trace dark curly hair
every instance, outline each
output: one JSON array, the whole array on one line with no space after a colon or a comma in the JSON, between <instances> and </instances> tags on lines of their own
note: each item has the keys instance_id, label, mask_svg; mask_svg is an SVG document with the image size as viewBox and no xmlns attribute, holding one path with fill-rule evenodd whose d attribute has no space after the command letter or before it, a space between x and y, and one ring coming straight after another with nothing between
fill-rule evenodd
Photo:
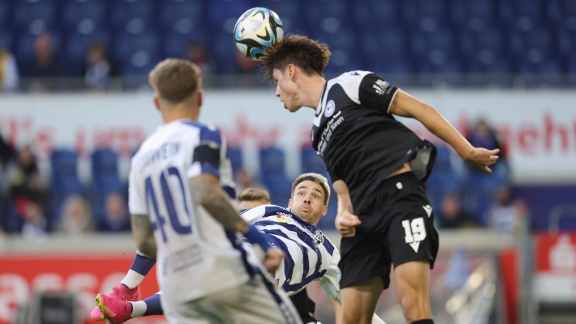
<instances>
[{"instance_id":1,"label":"dark curly hair","mask_svg":"<svg viewBox=\"0 0 576 324\"><path fill-rule=\"evenodd\" d=\"M265 48L265 54L261 59L263 64L262 69L263 74L269 79L273 79L273 69L283 70L289 64L293 64L301 68L305 73L310 74L315 73L323 76L323 72L329 61L331 53L327 44L316 41L301 35L285 35L282 40L275 44Z\"/></svg>"}]
</instances>

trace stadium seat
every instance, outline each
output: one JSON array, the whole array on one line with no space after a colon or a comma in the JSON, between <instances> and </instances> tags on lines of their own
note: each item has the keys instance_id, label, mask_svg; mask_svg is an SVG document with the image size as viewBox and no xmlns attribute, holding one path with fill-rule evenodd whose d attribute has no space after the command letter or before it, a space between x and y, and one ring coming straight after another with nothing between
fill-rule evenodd
<instances>
[{"instance_id":1,"label":"stadium seat","mask_svg":"<svg viewBox=\"0 0 576 324\"><path fill-rule=\"evenodd\" d=\"M58 16L57 0L23 0L14 2L12 21L12 28L17 29L25 29L32 27L31 24L36 22L40 22L51 27L55 21L56 23Z\"/></svg>"},{"instance_id":2,"label":"stadium seat","mask_svg":"<svg viewBox=\"0 0 576 324\"><path fill-rule=\"evenodd\" d=\"M408 27L419 25L423 18L429 18L438 21L442 21L446 19L447 5L445 0L421 0L419 1L400 1L401 8L400 13L403 23Z\"/></svg>"},{"instance_id":3,"label":"stadium seat","mask_svg":"<svg viewBox=\"0 0 576 324\"><path fill-rule=\"evenodd\" d=\"M97 42L102 44L109 50L111 45L110 32L106 29L101 29L99 27L88 33L82 33L76 30L71 31L67 34L66 41L63 51L69 71L78 72L86 56L88 46L92 43Z\"/></svg>"},{"instance_id":4,"label":"stadium seat","mask_svg":"<svg viewBox=\"0 0 576 324\"><path fill-rule=\"evenodd\" d=\"M51 177L50 178L50 192L52 203L52 215L59 215L60 208L68 195L75 194L84 195L84 188L78 176L78 157L75 151L63 149L53 150L50 156ZM54 218L51 222L52 224L55 220Z\"/></svg>"},{"instance_id":5,"label":"stadium seat","mask_svg":"<svg viewBox=\"0 0 576 324\"><path fill-rule=\"evenodd\" d=\"M341 0L326 1L318 0L311 0L306 2L306 9L302 12L304 20L309 32L311 32L318 28L321 28L320 24L324 19L331 18L343 23L349 21L350 8L347 1ZM320 15L317 13L323 13Z\"/></svg>"},{"instance_id":6,"label":"stadium seat","mask_svg":"<svg viewBox=\"0 0 576 324\"><path fill-rule=\"evenodd\" d=\"M161 6L159 8L159 22L163 30L169 30L182 33L186 31L186 28L189 24L191 28L187 32L189 32L197 28L204 30L206 22L204 21L205 13L204 3L202 1L190 0L171 0L167 1L163 1Z\"/></svg>"},{"instance_id":7,"label":"stadium seat","mask_svg":"<svg viewBox=\"0 0 576 324\"><path fill-rule=\"evenodd\" d=\"M327 171L322 159L317 153L311 146L306 146L301 149L300 153L301 173L305 173L312 172L321 174L328 177Z\"/></svg>"},{"instance_id":8,"label":"stadium seat","mask_svg":"<svg viewBox=\"0 0 576 324\"><path fill-rule=\"evenodd\" d=\"M116 28L124 28L125 23L137 19L142 20L147 25L157 20L157 11L154 0L115 0L110 2L110 7L109 9L112 26Z\"/></svg>"},{"instance_id":9,"label":"stadium seat","mask_svg":"<svg viewBox=\"0 0 576 324\"><path fill-rule=\"evenodd\" d=\"M154 29L145 29L139 33L123 32L116 36L112 43L112 49L111 53L112 59L122 64L122 74L126 76L135 76L146 75L150 70L160 59L160 39L159 32Z\"/></svg>"},{"instance_id":10,"label":"stadium seat","mask_svg":"<svg viewBox=\"0 0 576 324\"><path fill-rule=\"evenodd\" d=\"M243 168L244 167L243 156L243 152L241 148L237 147L228 147L227 152L227 156L230 160L232 166L232 170L235 177L236 175L238 170Z\"/></svg>"},{"instance_id":11,"label":"stadium seat","mask_svg":"<svg viewBox=\"0 0 576 324\"><path fill-rule=\"evenodd\" d=\"M359 30L379 29L386 26L397 25L401 22L399 11L398 1L394 0L380 0L376 1L370 0L357 0L354 5L350 8L353 15L353 19Z\"/></svg>"},{"instance_id":12,"label":"stadium seat","mask_svg":"<svg viewBox=\"0 0 576 324\"><path fill-rule=\"evenodd\" d=\"M62 4L62 17L61 22L64 29L69 30L76 29L79 23L85 20L90 20L99 25L106 23L107 11L110 0L65 0Z\"/></svg>"},{"instance_id":13,"label":"stadium seat","mask_svg":"<svg viewBox=\"0 0 576 324\"><path fill-rule=\"evenodd\" d=\"M452 22L459 26L463 26L471 22L478 21L488 21L495 20L497 16L496 13L497 12L494 0L484 0L480 1L476 0L461 0L457 1L452 1L450 5L450 13L448 17L450 17Z\"/></svg>"},{"instance_id":14,"label":"stadium seat","mask_svg":"<svg viewBox=\"0 0 576 324\"><path fill-rule=\"evenodd\" d=\"M207 23L211 25L210 30L220 32L223 30L229 30L230 33L237 19L247 10L256 6L252 0L238 0L234 1L220 0L207 1Z\"/></svg>"},{"instance_id":15,"label":"stadium seat","mask_svg":"<svg viewBox=\"0 0 576 324\"><path fill-rule=\"evenodd\" d=\"M91 167L93 179L94 181L98 181L98 178L102 176L109 176L118 177L118 154L113 149L107 148L100 148L94 150L91 155Z\"/></svg>"},{"instance_id":16,"label":"stadium seat","mask_svg":"<svg viewBox=\"0 0 576 324\"><path fill-rule=\"evenodd\" d=\"M392 61L401 58L405 58L409 53L407 49L407 37L406 33L397 27L391 27L384 33L379 30L369 30L362 34L361 44L361 51L363 51L365 56L368 60L377 60Z\"/></svg>"}]
</instances>

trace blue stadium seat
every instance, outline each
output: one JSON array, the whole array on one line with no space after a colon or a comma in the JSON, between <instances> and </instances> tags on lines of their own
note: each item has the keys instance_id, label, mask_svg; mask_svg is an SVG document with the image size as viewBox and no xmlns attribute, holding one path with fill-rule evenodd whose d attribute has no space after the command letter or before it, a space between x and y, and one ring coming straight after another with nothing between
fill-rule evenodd
<instances>
[{"instance_id":1,"label":"blue stadium seat","mask_svg":"<svg viewBox=\"0 0 576 324\"><path fill-rule=\"evenodd\" d=\"M36 22L40 22L46 25L50 26L57 21L58 15L58 8L56 0L23 0L14 2L12 28L19 29L33 27L30 25Z\"/></svg>"},{"instance_id":2,"label":"blue stadium seat","mask_svg":"<svg viewBox=\"0 0 576 324\"><path fill-rule=\"evenodd\" d=\"M68 65L68 70L77 72L85 58L88 46L92 43L98 42L104 45L109 51L111 43L110 32L106 29L97 26L95 29L86 33L75 30L68 33L66 37L66 42L63 50L64 56Z\"/></svg>"},{"instance_id":3,"label":"blue stadium seat","mask_svg":"<svg viewBox=\"0 0 576 324\"><path fill-rule=\"evenodd\" d=\"M301 149L300 153L301 173L305 173L312 172L321 174L328 177L327 171L322 159L317 153L311 146L306 146Z\"/></svg>"},{"instance_id":4,"label":"blue stadium seat","mask_svg":"<svg viewBox=\"0 0 576 324\"><path fill-rule=\"evenodd\" d=\"M285 174L285 155L284 151L280 148L276 147L266 147L259 150L259 155L260 171L262 178L266 178L268 175Z\"/></svg>"},{"instance_id":5,"label":"blue stadium seat","mask_svg":"<svg viewBox=\"0 0 576 324\"><path fill-rule=\"evenodd\" d=\"M78 176L78 157L75 151L62 149L52 151L50 158L51 173L50 182L50 193L53 207L52 214L55 215L59 215L60 208L68 195L75 194L84 195L84 188Z\"/></svg>"},{"instance_id":6,"label":"blue stadium seat","mask_svg":"<svg viewBox=\"0 0 576 324\"><path fill-rule=\"evenodd\" d=\"M403 23L408 26L414 26L419 24L423 18L429 18L438 21L446 20L447 4L445 0L420 0L418 1L400 1L401 7L401 15Z\"/></svg>"},{"instance_id":7,"label":"blue stadium seat","mask_svg":"<svg viewBox=\"0 0 576 324\"><path fill-rule=\"evenodd\" d=\"M186 57L188 46L194 43L206 44L209 36L206 31L199 31L201 32L195 31L188 33L184 34L174 33L163 33L163 57Z\"/></svg>"},{"instance_id":8,"label":"blue stadium seat","mask_svg":"<svg viewBox=\"0 0 576 324\"><path fill-rule=\"evenodd\" d=\"M4 31L8 29L11 25L12 13L13 13L11 5L11 2L7 1L3 1L1 2L0 3L0 30Z\"/></svg>"},{"instance_id":9,"label":"blue stadium seat","mask_svg":"<svg viewBox=\"0 0 576 324\"><path fill-rule=\"evenodd\" d=\"M7 49L12 52L14 47L13 44L12 37L12 33L4 31L5 30L0 30L0 48L3 48Z\"/></svg>"},{"instance_id":10,"label":"blue stadium seat","mask_svg":"<svg viewBox=\"0 0 576 324\"><path fill-rule=\"evenodd\" d=\"M323 19L331 18L343 23L350 20L349 18L350 8L347 1L341 0L326 1L320 0L311 0L306 2L306 10L303 11L304 20L309 32L321 27L320 25ZM317 13L323 13L320 15Z\"/></svg>"},{"instance_id":11,"label":"blue stadium seat","mask_svg":"<svg viewBox=\"0 0 576 324\"><path fill-rule=\"evenodd\" d=\"M205 13L204 3L202 1L190 0L171 0L167 1L163 1L161 6L159 8L159 22L163 29L177 31L182 28L177 25L184 26L187 19L190 22L193 28L197 28L206 29L202 27L205 23L204 19Z\"/></svg>"},{"instance_id":12,"label":"blue stadium seat","mask_svg":"<svg viewBox=\"0 0 576 324\"><path fill-rule=\"evenodd\" d=\"M564 30L560 30L558 34L558 47L559 55L564 59L569 59L574 57L574 50L576 47L576 34L572 31Z\"/></svg>"},{"instance_id":13,"label":"blue stadium seat","mask_svg":"<svg viewBox=\"0 0 576 324\"><path fill-rule=\"evenodd\" d=\"M160 35L158 31L154 29L146 29L141 32L135 34L128 32L119 33L113 41L113 44L111 49L112 59L122 64L122 74L126 76L133 76L146 75L150 70L160 59Z\"/></svg>"},{"instance_id":14,"label":"blue stadium seat","mask_svg":"<svg viewBox=\"0 0 576 324\"><path fill-rule=\"evenodd\" d=\"M216 72L219 74L227 74L236 73L236 68L235 57L237 50L233 41L232 31L225 31L223 30L218 32L213 31L212 35L213 39L207 44L208 46L207 50L217 63L216 67Z\"/></svg>"},{"instance_id":15,"label":"blue stadium seat","mask_svg":"<svg viewBox=\"0 0 576 324\"><path fill-rule=\"evenodd\" d=\"M512 24L516 23L519 18L524 18L529 20L533 22L541 21L544 15L544 2L539 0L501 0L497 1L498 7L498 13L499 17L502 22L507 22Z\"/></svg>"},{"instance_id":16,"label":"blue stadium seat","mask_svg":"<svg viewBox=\"0 0 576 324\"><path fill-rule=\"evenodd\" d=\"M260 149L258 154L260 169L260 182L270 191L272 203L277 204L282 206L286 206L290 197L291 186L291 182L286 173L285 162L285 153L281 148L275 147L265 147Z\"/></svg>"},{"instance_id":17,"label":"blue stadium seat","mask_svg":"<svg viewBox=\"0 0 576 324\"><path fill-rule=\"evenodd\" d=\"M463 26L471 22L480 21L489 21L494 20L497 16L497 12L494 0L461 0L457 1L453 1L450 5L450 17L452 21L458 25Z\"/></svg>"},{"instance_id":18,"label":"blue stadium seat","mask_svg":"<svg viewBox=\"0 0 576 324\"><path fill-rule=\"evenodd\" d=\"M266 4L266 6L277 13L281 19L284 26L285 31L289 31L298 34L305 33L304 27L301 22L302 3L300 1L284 0L278 0L274 1L271 1Z\"/></svg>"},{"instance_id":19,"label":"blue stadium seat","mask_svg":"<svg viewBox=\"0 0 576 324\"><path fill-rule=\"evenodd\" d=\"M78 24L86 20L91 20L96 24L101 25L106 22L107 13L107 9L110 4L110 0L65 0L62 4L62 17L61 21L63 28L69 30L77 28Z\"/></svg>"},{"instance_id":20,"label":"blue stadium seat","mask_svg":"<svg viewBox=\"0 0 576 324\"><path fill-rule=\"evenodd\" d=\"M115 150L108 148L100 148L94 150L91 155L91 168L92 172L93 180L97 182L99 177L106 176L118 177L118 155Z\"/></svg>"},{"instance_id":21,"label":"blue stadium seat","mask_svg":"<svg viewBox=\"0 0 576 324\"><path fill-rule=\"evenodd\" d=\"M153 0L115 0L110 2L110 6L109 8L112 25L117 28L122 28L126 22L136 19L142 20L145 24L149 24L157 20L157 9L155 5L157 3Z\"/></svg>"},{"instance_id":22,"label":"blue stadium seat","mask_svg":"<svg viewBox=\"0 0 576 324\"><path fill-rule=\"evenodd\" d=\"M407 49L407 36L405 32L397 27L392 27L383 32L371 29L362 34L362 38L360 43L361 49L368 60L377 60L392 61L401 58L405 58L408 52Z\"/></svg>"},{"instance_id":23,"label":"blue stadium seat","mask_svg":"<svg viewBox=\"0 0 576 324\"><path fill-rule=\"evenodd\" d=\"M421 58L425 57L428 52L432 49L437 49L447 53L452 53L454 50L454 46L455 42L452 30L446 27L442 27L430 32L424 32L418 29L413 30L410 34L410 52L414 57Z\"/></svg>"},{"instance_id":24,"label":"blue stadium seat","mask_svg":"<svg viewBox=\"0 0 576 324\"><path fill-rule=\"evenodd\" d=\"M207 22L211 25L210 30L219 31L225 30L230 33L232 32L232 28L239 17L248 9L256 6L252 0L238 0L234 1L220 0L207 1Z\"/></svg>"},{"instance_id":25,"label":"blue stadium seat","mask_svg":"<svg viewBox=\"0 0 576 324\"><path fill-rule=\"evenodd\" d=\"M353 19L359 30L379 29L382 26L398 25L401 20L400 18L399 2L395 0L380 0L376 1L372 0L357 0L354 5L351 6L351 10L353 15Z\"/></svg>"},{"instance_id":26,"label":"blue stadium seat","mask_svg":"<svg viewBox=\"0 0 576 324\"><path fill-rule=\"evenodd\" d=\"M244 167L243 156L243 152L242 148L238 147L228 147L227 150L227 156L230 160L232 166L232 170L235 177L236 175L238 170L243 168Z\"/></svg>"}]
</instances>

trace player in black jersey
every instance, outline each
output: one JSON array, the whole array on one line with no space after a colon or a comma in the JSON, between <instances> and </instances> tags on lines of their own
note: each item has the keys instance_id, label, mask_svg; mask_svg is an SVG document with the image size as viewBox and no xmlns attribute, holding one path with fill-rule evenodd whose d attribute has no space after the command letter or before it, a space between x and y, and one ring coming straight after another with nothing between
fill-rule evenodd
<instances>
[{"instance_id":1,"label":"player in black jersey","mask_svg":"<svg viewBox=\"0 0 576 324\"><path fill-rule=\"evenodd\" d=\"M488 173L491 165L497 161L499 151L473 147L436 109L411 96L373 73L365 71L350 71L326 82L323 72L330 58L330 51L326 45L299 35L288 35L276 44L266 49L267 55L262 58L264 73L277 83L276 94L291 113L303 107L315 108L311 137L313 145L322 158L333 182L333 186L338 198L338 211L335 224L342 236L341 247L341 293L343 309L342 322L350 324L369 323L382 290L388 287L391 265L394 266L398 297L407 322L420 324L433 323L429 298L429 277L438 249L438 236L433 224L434 216L423 186L431 170L436 152L434 145L419 138L392 115L415 118L434 134L452 146L463 159Z\"/></svg>"}]
</instances>

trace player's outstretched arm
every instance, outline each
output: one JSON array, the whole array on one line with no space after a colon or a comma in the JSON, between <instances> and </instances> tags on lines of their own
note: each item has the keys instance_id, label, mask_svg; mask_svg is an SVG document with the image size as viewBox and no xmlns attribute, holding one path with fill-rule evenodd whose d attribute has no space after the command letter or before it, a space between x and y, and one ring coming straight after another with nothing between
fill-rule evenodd
<instances>
[{"instance_id":1,"label":"player's outstretched arm","mask_svg":"<svg viewBox=\"0 0 576 324\"><path fill-rule=\"evenodd\" d=\"M457 153L466 161L478 168L488 173L491 173L490 166L497 162L499 150L495 149L491 150L483 148L475 148L448 121L433 107L425 103L403 91L399 90L394 99L389 110L389 113L404 117L414 118L421 122L428 130L454 148Z\"/></svg>"},{"instance_id":2,"label":"player's outstretched arm","mask_svg":"<svg viewBox=\"0 0 576 324\"><path fill-rule=\"evenodd\" d=\"M156 247L156 243L154 238L152 226L148 215L131 215L131 220L132 234L137 246L138 250L140 251L151 259L155 261L157 251Z\"/></svg>"},{"instance_id":3,"label":"player's outstretched arm","mask_svg":"<svg viewBox=\"0 0 576 324\"><path fill-rule=\"evenodd\" d=\"M342 180L338 180L333 183L334 192L336 192L338 200L338 208L337 215L335 221L335 227L340 233L343 237L354 237L356 230L356 226L360 225L359 217L355 215L349 193L348 185Z\"/></svg>"},{"instance_id":4,"label":"player's outstretched arm","mask_svg":"<svg viewBox=\"0 0 576 324\"><path fill-rule=\"evenodd\" d=\"M255 226L251 225L242 218L230 201L227 194L222 189L219 180L216 176L208 173L204 173L190 179L190 185L194 201L204 207L210 215L223 225L226 229L242 233L249 242L259 244L266 254L264 265L269 272L274 272L281 265L283 255L281 251L273 247L268 235L257 230Z\"/></svg>"}]
</instances>

